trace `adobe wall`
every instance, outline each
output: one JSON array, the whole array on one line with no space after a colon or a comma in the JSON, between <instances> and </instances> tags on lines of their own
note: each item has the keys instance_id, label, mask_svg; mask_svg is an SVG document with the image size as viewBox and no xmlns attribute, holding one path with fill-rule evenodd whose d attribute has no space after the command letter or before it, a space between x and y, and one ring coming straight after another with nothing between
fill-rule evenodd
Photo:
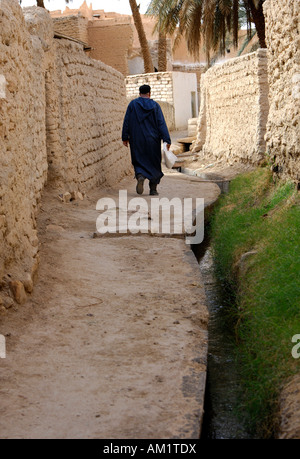
<instances>
[{"instance_id":1,"label":"adobe wall","mask_svg":"<svg viewBox=\"0 0 300 459\"><path fill-rule=\"evenodd\" d=\"M217 64L208 70L201 78L201 102L199 118L197 139L193 146L193 152L201 151L200 156L231 161L237 161L257 164L264 158L266 145L264 138L269 107L268 96L267 51L261 49L256 52L228 61L221 65Z\"/></svg>"},{"instance_id":2,"label":"adobe wall","mask_svg":"<svg viewBox=\"0 0 300 459\"><path fill-rule=\"evenodd\" d=\"M0 308L5 300L7 307L11 301L10 290L14 290L20 302L25 295L24 283L30 291L32 278L35 272L38 261L38 239L36 227L36 217L42 191L47 178L46 127L45 126L45 84L44 80L45 62L45 50L48 46L46 33L43 39L31 35L27 30L22 10L16 0L1 0L0 5L0 73L1 77L0 114L0 131L1 135L0 152L0 294L2 291L4 300L0 298ZM45 22L45 31L52 30L51 20ZM22 285L11 283L16 280L25 281Z\"/></svg>"},{"instance_id":3,"label":"adobe wall","mask_svg":"<svg viewBox=\"0 0 300 459\"><path fill-rule=\"evenodd\" d=\"M131 167L127 149L122 145L121 138L122 124L127 105L124 80L123 76L115 70L99 61L95 61L86 56L79 44L65 40L56 40L56 55L54 67L47 76L47 124L49 169L50 177L56 187L60 187L65 191L85 191L101 184L109 185L115 183L128 173Z\"/></svg>"},{"instance_id":4,"label":"adobe wall","mask_svg":"<svg viewBox=\"0 0 300 459\"><path fill-rule=\"evenodd\" d=\"M285 178L289 177L300 183L300 121L299 117L300 97L300 5L299 0L284 0L280 2L273 0L267 0L264 4L264 11L266 23L266 39L269 52L270 111L267 127L266 139L267 143L267 151L277 168L280 175Z\"/></svg>"},{"instance_id":5,"label":"adobe wall","mask_svg":"<svg viewBox=\"0 0 300 459\"><path fill-rule=\"evenodd\" d=\"M120 72L125 76L129 74L128 65L128 55L130 48L131 50L133 35L133 26L128 23L117 23L110 21L102 21L90 21L87 31L88 35L88 42L92 49L89 55L94 59L99 60L114 68Z\"/></svg>"},{"instance_id":6,"label":"adobe wall","mask_svg":"<svg viewBox=\"0 0 300 459\"><path fill-rule=\"evenodd\" d=\"M36 225L36 220L43 189L47 181L55 194L76 190L87 191L95 185L111 185L131 171L129 152L121 143L121 128L127 104L124 79L120 73L98 61L88 58L79 44L65 40L54 40L52 20L45 9L33 7L22 10L17 0L0 0L0 7L0 238L0 311L10 307L16 302L22 304L32 290L39 259L39 243Z\"/></svg>"},{"instance_id":7,"label":"adobe wall","mask_svg":"<svg viewBox=\"0 0 300 459\"><path fill-rule=\"evenodd\" d=\"M57 18L53 18L53 23L54 31L82 41L85 43L88 43L88 35L87 31L88 23L88 19L80 15L74 16L66 16Z\"/></svg>"}]
</instances>

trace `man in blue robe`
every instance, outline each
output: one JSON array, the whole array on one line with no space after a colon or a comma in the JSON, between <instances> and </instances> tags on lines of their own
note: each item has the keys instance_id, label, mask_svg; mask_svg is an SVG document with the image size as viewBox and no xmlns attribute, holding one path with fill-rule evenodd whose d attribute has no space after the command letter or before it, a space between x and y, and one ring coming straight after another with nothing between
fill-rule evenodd
<instances>
[{"instance_id":1,"label":"man in blue robe","mask_svg":"<svg viewBox=\"0 0 300 459\"><path fill-rule=\"evenodd\" d=\"M129 103L124 119L122 133L122 139L123 143L127 148L130 144L131 158L135 173L135 177L137 180L136 190L138 194L142 194L144 189L144 182L146 178L149 180L150 195L158 195L157 186L164 174L161 169L161 141L166 142L169 150L171 143L170 135L161 109L158 103L151 99L151 87L148 85L144 85L139 88L140 96Z\"/></svg>"}]
</instances>

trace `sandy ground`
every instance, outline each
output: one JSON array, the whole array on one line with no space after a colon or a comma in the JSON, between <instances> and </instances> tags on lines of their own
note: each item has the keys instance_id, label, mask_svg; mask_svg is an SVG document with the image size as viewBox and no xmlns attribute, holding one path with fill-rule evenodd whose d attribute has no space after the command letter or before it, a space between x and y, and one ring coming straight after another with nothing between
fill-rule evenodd
<instances>
[{"instance_id":1,"label":"sandy ground","mask_svg":"<svg viewBox=\"0 0 300 459\"><path fill-rule=\"evenodd\" d=\"M1 318L0 333L6 337L6 359L0 359L0 438L85 438L134 439L199 438L201 427L206 371L208 313L206 308L203 284L196 259L183 238L155 237L148 235L125 235L94 237L97 216L96 203L100 197L110 196L117 198L119 189L127 189L129 198L136 197L133 178L127 178L118 187L107 190L94 190L83 200L62 203L51 188L45 190L39 219L40 251L41 261L38 281L28 302ZM217 199L220 189L214 184L201 182L171 174L164 179L160 188L160 196L191 196L204 197L207 205Z\"/></svg>"}]
</instances>

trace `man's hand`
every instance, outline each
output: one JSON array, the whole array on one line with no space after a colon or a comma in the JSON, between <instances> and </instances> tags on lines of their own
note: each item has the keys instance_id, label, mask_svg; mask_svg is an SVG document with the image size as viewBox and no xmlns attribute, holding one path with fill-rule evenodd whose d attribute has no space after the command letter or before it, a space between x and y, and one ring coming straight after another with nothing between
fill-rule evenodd
<instances>
[{"instance_id":1,"label":"man's hand","mask_svg":"<svg viewBox=\"0 0 300 459\"><path fill-rule=\"evenodd\" d=\"M167 150L171 150L170 149L171 144L167 144Z\"/></svg>"},{"instance_id":2,"label":"man's hand","mask_svg":"<svg viewBox=\"0 0 300 459\"><path fill-rule=\"evenodd\" d=\"M129 141L127 140L125 141L123 141L123 145L126 147L128 147Z\"/></svg>"}]
</instances>

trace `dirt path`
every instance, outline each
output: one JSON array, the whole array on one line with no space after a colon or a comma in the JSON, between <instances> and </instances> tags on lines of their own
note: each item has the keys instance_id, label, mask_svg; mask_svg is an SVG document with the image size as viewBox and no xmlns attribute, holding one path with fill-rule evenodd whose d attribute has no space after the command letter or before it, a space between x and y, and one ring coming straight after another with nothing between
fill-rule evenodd
<instances>
[{"instance_id":1,"label":"dirt path","mask_svg":"<svg viewBox=\"0 0 300 459\"><path fill-rule=\"evenodd\" d=\"M105 195L117 196L119 188L129 190L129 197L135 197L134 181L127 179L118 188L91 192L85 200L61 203L51 188L45 191L39 221L41 248L41 262L38 281L33 294L27 303L5 316L1 322L0 333L6 336L7 358L0 360L0 438L132 438L198 438L200 431L206 371L207 333L207 313L202 282L196 260L184 239L126 235L121 237L92 238L98 213L95 209L97 200ZM205 198L207 204L217 198L218 190L214 184L195 184L195 180L180 180L173 177L165 178L160 190L162 196L196 195Z\"/></svg>"}]
</instances>

